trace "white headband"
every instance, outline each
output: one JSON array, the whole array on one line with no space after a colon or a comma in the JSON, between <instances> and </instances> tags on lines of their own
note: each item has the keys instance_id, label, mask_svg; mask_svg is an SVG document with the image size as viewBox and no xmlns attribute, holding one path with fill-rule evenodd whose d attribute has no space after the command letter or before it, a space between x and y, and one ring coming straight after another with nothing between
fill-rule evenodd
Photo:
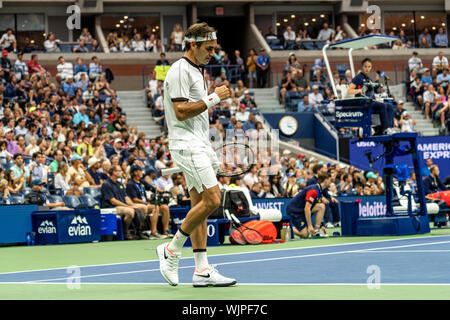
<instances>
[{"instance_id":1,"label":"white headband","mask_svg":"<svg viewBox=\"0 0 450 320\"><path fill-rule=\"evenodd\" d=\"M210 32L203 36L193 37L189 38L185 37L182 44L182 49L183 51L187 42L200 42L213 40L217 40L216 32Z\"/></svg>"}]
</instances>

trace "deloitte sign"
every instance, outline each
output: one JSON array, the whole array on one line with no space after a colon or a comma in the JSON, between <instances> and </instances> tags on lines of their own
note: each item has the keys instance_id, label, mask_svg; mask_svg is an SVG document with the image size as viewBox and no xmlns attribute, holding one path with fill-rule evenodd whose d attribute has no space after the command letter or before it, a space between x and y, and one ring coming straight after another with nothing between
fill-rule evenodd
<instances>
[{"instance_id":1,"label":"deloitte sign","mask_svg":"<svg viewBox=\"0 0 450 320\"><path fill-rule=\"evenodd\" d=\"M369 202L368 201L363 204L363 202L359 203L359 217L382 217L386 216L386 207L385 203L381 201L377 201Z\"/></svg>"}]
</instances>

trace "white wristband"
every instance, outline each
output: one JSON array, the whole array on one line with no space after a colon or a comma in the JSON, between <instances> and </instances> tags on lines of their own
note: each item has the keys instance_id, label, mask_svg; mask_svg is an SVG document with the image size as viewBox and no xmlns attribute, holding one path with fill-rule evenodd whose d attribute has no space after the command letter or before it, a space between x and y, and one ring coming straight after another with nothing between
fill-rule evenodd
<instances>
[{"instance_id":1,"label":"white wristband","mask_svg":"<svg viewBox=\"0 0 450 320\"><path fill-rule=\"evenodd\" d=\"M208 109L220 103L221 100L218 95L215 92L202 99L207 107L207 109Z\"/></svg>"}]
</instances>

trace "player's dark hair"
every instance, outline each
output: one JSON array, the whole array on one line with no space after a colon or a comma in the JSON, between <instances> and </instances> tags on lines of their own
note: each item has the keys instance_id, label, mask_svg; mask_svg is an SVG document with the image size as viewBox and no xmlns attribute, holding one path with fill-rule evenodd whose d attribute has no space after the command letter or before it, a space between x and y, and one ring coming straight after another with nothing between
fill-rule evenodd
<instances>
[{"instance_id":1,"label":"player's dark hair","mask_svg":"<svg viewBox=\"0 0 450 320\"><path fill-rule=\"evenodd\" d=\"M312 170L314 174L316 174L322 169L323 165L316 164L313 168Z\"/></svg>"},{"instance_id":2,"label":"player's dark hair","mask_svg":"<svg viewBox=\"0 0 450 320\"><path fill-rule=\"evenodd\" d=\"M197 23L190 26L186 32L185 35L186 38L193 38L200 37L212 32L216 32L216 31L213 27L209 26L206 22L201 22L203 23ZM190 44L188 41L185 46L185 50L188 51L190 48Z\"/></svg>"},{"instance_id":3,"label":"player's dark hair","mask_svg":"<svg viewBox=\"0 0 450 320\"><path fill-rule=\"evenodd\" d=\"M329 174L327 173L320 173L318 176L318 182L321 183L325 181L325 180L329 178Z\"/></svg>"},{"instance_id":4,"label":"player's dark hair","mask_svg":"<svg viewBox=\"0 0 450 320\"><path fill-rule=\"evenodd\" d=\"M361 65L363 65L367 62L373 63L371 62L373 61L369 58L366 58L362 60Z\"/></svg>"}]
</instances>

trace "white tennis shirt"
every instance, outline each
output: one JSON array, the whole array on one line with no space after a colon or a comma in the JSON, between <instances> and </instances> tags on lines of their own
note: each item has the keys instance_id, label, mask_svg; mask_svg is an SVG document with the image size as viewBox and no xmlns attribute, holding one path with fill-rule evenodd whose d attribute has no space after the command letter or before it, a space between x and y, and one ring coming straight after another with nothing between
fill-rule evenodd
<instances>
[{"instance_id":1,"label":"white tennis shirt","mask_svg":"<svg viewBox=\"0 0 450 320\"><path fill-rule=\"evenodd\" d=\"M174 107L174 102L184 101L193 102L199 101L206 96L208 92L204 78L202 69L187 58L183 57L172 64L166 76L164 83L164 107L166 120L168 128L169 141L170 149L175 150L185 149L193 147L211 146L209 139L209 119L207 110L196 116L180 122L176 117Z\"/></svg>"}]
</instances>

